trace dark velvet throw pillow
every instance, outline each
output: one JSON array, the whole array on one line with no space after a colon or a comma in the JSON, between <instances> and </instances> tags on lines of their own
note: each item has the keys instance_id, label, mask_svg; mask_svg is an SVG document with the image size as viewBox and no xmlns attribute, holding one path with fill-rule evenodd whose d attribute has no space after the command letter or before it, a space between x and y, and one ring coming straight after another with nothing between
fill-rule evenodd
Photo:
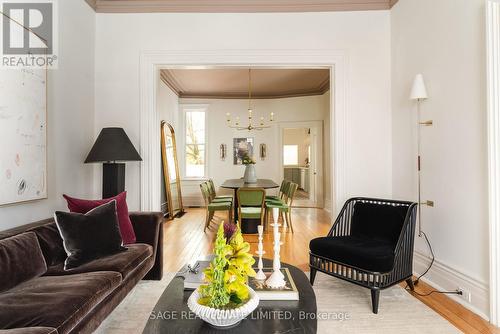
<instances>
[{"instance_id":1,"label":"dark velvet throw pillow","mask_svg":"<svg viewBox=\"0 0 500 334\"><path fill-rule=\"evenodd\" d=\"M122 246L123 242L120 233L116 210L116 201L114 200L93 209L85 214L62 212L59 211L55 212L55 220L62 237L65 250L68 256L64 264L64 269L68 270L95 259L122 251L127 250Z\"/></svg>"}]
</instances>

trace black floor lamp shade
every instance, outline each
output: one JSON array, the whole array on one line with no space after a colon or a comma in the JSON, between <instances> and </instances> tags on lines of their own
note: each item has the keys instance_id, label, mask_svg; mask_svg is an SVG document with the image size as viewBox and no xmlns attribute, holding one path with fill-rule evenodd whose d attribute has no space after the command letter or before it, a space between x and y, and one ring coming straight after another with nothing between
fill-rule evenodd
<instances>
[{"instance_id":1,"label":"black floor lamp shade","mask_svg":"<svg viewBox=\"0 0 500 334\"><path fill-rule=\"evenodd\" d=\"M142 161L142 159L125 132L124 129L112 127L113 128L103 128L100 133L86 159L85 163L103 162L103 198L107 198L115 196L125 190L125 164L116 162L135 161Z\"/></svg>"}]
</instances>

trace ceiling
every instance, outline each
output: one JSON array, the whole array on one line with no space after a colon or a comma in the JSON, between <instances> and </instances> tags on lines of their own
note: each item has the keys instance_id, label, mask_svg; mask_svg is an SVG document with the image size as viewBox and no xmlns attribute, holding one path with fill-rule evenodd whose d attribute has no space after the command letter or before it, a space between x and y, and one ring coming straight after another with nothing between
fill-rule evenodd
<instances>
[{"instance_id":1,"label":"ceiling","mask_svg":"<svg viewBox=\"0 0 500 334\"><path fill-rule=\"evenodd\" d=\"M161 78L180 98L210 98L241 99L248 98L248 88L249 82L248 69L170 69L161 71ZM302 96L321 95L328 91L330 87L330 69L252 69L251 73L252 81L252 97L256 99L277 98Z\"/></svg>"},{"instance_id":2,"label":"ceiling","mask_svg":"<svg viewBox=\"0 0 500 334\"><path fill-rule=\"evenodd\" d=\"M384 10L389 9L399 0L84 0L98 12L107 13L122 13L173 12L311 12L334 11L371 10Z\"/></svg>"}]
</instances>

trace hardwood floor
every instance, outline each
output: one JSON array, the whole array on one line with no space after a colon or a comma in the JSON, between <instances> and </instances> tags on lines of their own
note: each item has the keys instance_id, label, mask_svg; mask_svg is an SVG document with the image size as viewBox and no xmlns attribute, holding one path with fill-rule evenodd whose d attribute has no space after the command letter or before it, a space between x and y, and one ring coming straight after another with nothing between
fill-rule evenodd
<instances>
[{"instance_id":1,"label":"hardwood floor","mask_svg":"<svg viewBox=\"0 0 500 334\"><path fill-rule=\"evenodd\" d=\"M211 254L216 230L218 223L228 217L221 213L214 220L211 229L204 233L203 229L205 216L204 209L192 208L181 218L164 223L164 267L166 272L176 272L186 263L195 261L200 257ZM286 228L282 230L282 238L284 242L281 252L282 261L292 264L305 271L310 271L308 266L309 260L308 252L309 241L315 237L327 235L331 225L329 217L325 210L308 208L294 208L292 212L293 218L293 225L295 233L293 234ZM500 334L500 330L454 301L445 295L435 294L426 297L422 297L413 295L465 333L491 333ZM264 233L264 248L268 258L272 258L272 233ZM251 252L256 252L258 239L256 235L245 235L245 240L251 244ZM431 286L421 281L415 290L422 295L432 290Z\"/></svg>"}]
</instances>

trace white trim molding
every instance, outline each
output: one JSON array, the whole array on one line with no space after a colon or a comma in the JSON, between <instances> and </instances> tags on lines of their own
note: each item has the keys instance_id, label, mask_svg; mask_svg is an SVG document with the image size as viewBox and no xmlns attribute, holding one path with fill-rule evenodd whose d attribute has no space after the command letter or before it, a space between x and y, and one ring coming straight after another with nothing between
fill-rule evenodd
<instances>
[{"instance_id":1,"label":"white trim molding","mask_svg":"<svg viewBox=\"0 0 500 334\"><path fill-rule=\"evenodd\" d=\"M447 295L452 299L483 318L489 321L489 291L487 282L480 281L456 269L437 260L436 259L430 270L421 280L430 285L435 289L441 291L454 291L458 287L462 288L465 292L471 296L470 303L467 299L467 295L462 296L454 295ZM427 269L431 259L427 256L419 252L414 252L414 275L418 277L422 273Z\"/></svg>"},{"instance_id":2,"label":"white trim molding","mask_svg":"<svg viewBox=\"0 0 500 334\"><path fill-rule=\"evenodd\" d=\"M140 147L143 160L141 164L141 211L159 210L161 202L161 192L160 125L159 114L156 108L156 96L160 69L175 68L243 67L255 66L262 67L318 68L330 68L331 72L330 88L332 113L330 130L332 139L330 145L332 152L332 197L336 199L332 204L331 212L336 213L347 198L345 182L346 169L347 128L348 120L347 105L348 73L348 58L346 52L342 50L223 50L145 51L141 53L140 70L140 136L141 140Z\"/></svg>"},{"instance_id":3,"label":"white trim molding","mask_svg":"<svg viewBox=\"0 0 500 334\"><path fill-rule=\"evenodd\" d=\"M487 60L488 136L489 199L489 225L490 247L490 320L492 324L498 326L500 323L500 208L500 4L499 0L488 0L486 5Z\"/></svg>"}]
</instances>

